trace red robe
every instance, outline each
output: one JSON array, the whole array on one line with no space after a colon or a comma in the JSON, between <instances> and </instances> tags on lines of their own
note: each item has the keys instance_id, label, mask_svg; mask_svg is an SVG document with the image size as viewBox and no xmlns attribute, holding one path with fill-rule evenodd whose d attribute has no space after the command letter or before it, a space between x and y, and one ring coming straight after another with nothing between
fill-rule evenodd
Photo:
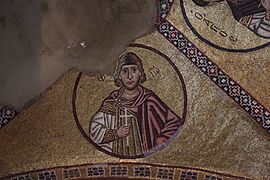
<instances>
[{"instance_id":1,"label":"red robe","mask_svg":"<svg viewBox=\"0 0 270 180\"><path fill-rule=\"evenodd\" d=\"M142 140L143 151L146 152L157 146L156 139L160 137L165 140L169 140L172 136L176 135L178 130L184 122L181 118L172 111L154 92L144 87L139 85L139 95L131 99L126 99L120 96L124 93L124 87L122 87L118 90L112 92L103 102L101 106L101 109L112 105L113 104L117 103L121 106L127 109L135 114L138 121L139 129Z\"/></svg>"}]
</instances>

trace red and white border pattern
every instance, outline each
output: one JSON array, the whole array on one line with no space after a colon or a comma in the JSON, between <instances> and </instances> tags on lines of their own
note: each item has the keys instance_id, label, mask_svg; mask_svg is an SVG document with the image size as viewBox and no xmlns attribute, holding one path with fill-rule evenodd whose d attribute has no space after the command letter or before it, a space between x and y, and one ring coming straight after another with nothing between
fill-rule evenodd
<instances>
[{"instance_id":1,"label":"red and white border pattern","mask_svg":"<svg viewBox=\"0 0 270 180\"><path fill-rule=\"evenodd\" d=\"M258 124L270 134L270 114L268 110L245 90L235 81L205 55L191 42L176 28L168 21L164 18L169 12L171 8L172 4L172 0L159 0L158 3L158 19L156 25L157 31L161 34L183 54L198 68L208 77L221 89L239 105L252 117L255 119ZM160 11L163 7L167 7L167 9ZM168 6L164 6L165 3Z\"/></svg>"},{"instance_id":2,"label":"red and white border pattern","mask_svg":"<svg viewBox=\"0 0 270 180\"><path fill-rule=\"evenodd\" d=\"M13 119L17 116L18 113L13 109L6 106L5 106L1 108L0 109L0 129L4 127L6 125Z\"/></svg>"},{"instance_id":3,"label":"red and white border pattern","mask_svg":"<svg viewBox=\"0 0 270 180\"><path fill-rule=\"evenodd\" d=\"M157 18L157 23L161 22L159 21L161 20L165 18L166 18L170 11L173 4L173 1L175 0L157 0L157 13L158 11Z\"/></svg>"}]
</instances>

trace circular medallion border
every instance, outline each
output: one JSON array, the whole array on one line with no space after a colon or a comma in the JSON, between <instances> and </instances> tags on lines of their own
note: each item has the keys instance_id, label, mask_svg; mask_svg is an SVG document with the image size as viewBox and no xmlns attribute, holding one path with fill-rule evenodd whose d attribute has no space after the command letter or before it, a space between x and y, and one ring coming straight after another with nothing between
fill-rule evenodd
<instances>
[{"instance_id":1,"label":"circular medallion border","mask_svg":"<svg viewBox=\"0 0 270 180\"><path fill-rule=\"evenodd\" d=\"M125 159L133 159L142 158L153 154L158 152L168 146L174 138L171 140L172 139L167 140L167 141L164 146L159 147L157 151L154 151L149 153L133 156L128 156L118 155L114 153L109 152L105 150L92 141L90 137L88 135L84 130L79 121L76 108L76 101L78 86L83 73L81 71L78 75L74 85L72 100L72 108L74 119L78 128L85 139L89 141L94 147L103 152L107 154L118 158ZM181 119L185 122L187 111L187 95L185 83L183 77L180 72L176 66L169 57L152 47L141 44L132 44L128 46L130 47L134 47L141 48L152 51L153 52L157 54L167 60L167 61L173 68L177 74L178 77L182 85L182 89L184 98L184 106L182 115ZM180 134L179 133L180 127L175 134L176 135Z\"/></svg>"},{"instance_id":2,"label":"circular medallion border","mask_svg":"<svg viewBox=\"0 0 270 180\"><path fill-rule=\"evenodd\" d=\"M202 41L210 46L211 46L219 50L225 51L227 52L231 52L244 53L251 52L265 48L269 46L270 44L270 42L264 44L259 46L253 47L255 48L239 49L233 49L222 47L213 43L206 39L197 32L195 28L194 28L189 20L189 19L186 13L184 4L184 0L180 0L180 7L185 21L188 26L193 33Z\"/></svg>"}]
</instances>

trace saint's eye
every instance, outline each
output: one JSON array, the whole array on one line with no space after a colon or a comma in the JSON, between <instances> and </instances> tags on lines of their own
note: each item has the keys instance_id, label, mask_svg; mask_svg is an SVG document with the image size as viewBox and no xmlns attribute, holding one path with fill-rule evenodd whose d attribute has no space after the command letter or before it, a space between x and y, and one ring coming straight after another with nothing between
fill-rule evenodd
<instances>
[{"instance_id":1,"label":"saint's eye","mask_svg":"<svg viewBox=\"0 0 270 180\"><path fill-rule=\"evenodd\" d=\"M132 71L134 74L137 70L137 68L133 67L132 70Z\"/></svg>"},{"instance_id":2,"label":"saint's eye","mask_svg":"<svg viewBox=\"0 0 270 180\"><path fill-rule=\"evenodd\" d=\"M121 70L123 71L122 72L125 74L126 74L128 70L125 68Z\"/></svg>"}]
</instances>

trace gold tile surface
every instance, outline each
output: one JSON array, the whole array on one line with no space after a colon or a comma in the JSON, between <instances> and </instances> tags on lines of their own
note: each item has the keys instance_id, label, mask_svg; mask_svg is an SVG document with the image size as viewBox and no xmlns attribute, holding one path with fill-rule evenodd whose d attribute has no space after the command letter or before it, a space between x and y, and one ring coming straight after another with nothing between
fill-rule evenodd
<instances>
[{"instance_id":1,"label":"gold tile surface","mask_svg":"<svg viewBox=\"0 0 270 180\"><path fill-rule=\"evenodd\" d=\"M164 149L148 157L134 160L128 160L116 158L99 151L85 139L79 130L74 120L72 109L72 96L74 84L79 72L75 70L70 71L58 81L41 97L40 101L22 113L0 131L0 177L16 173L45 168L90 163L125 162L131 162L152 163L164 165L173 165L195 167L258 179L269 178L270 156L270 139L268 134L241 108L234 102L164 38L156 32L139 39L135 42L154 47L171 58L183 76L187 91L188 104L186 121L180 132L174 141ZM189 31L177 9L179 1L175 1L174 8L168 19L216 63L248 91L267 107L270 107L269 100L269 91L268 52L267 48L256 52L244 54L232 54L219 51L208 46L197 40L195 36ZM145 86L151 87L172 109L181 115L183 107L183 100L182 87L170 66L159 56L147 50L136 48L128 49L137 53L149 63L145 68L148 73L152 65L159 67L164 76L159 79L149 79ZM78 94L76 104L80 121L85 131L87 131L90 118L100 105L102 100L115 88L112 81L112 74L106 74L105 83L97 80L97 74L93 75L84 74L79 84Z\"/></svg>"},{"instance_id":2,"label":"gold tile surface","mask_svg":"<svg viewBox=\"0 0 270 180\"><path fill-rule=\"evenodd\" d=\"M270 63L269 59L270 53L270 46L256 51L245 53L234 53L222 51L208 45L200 40L187 26L180 9L179 1L174 1L172 9L166 19L169 21L215 63L254 97L268 109L270 109ZM195 12L199 12L207 17L220 26L222 26L233 36L239 37L238 45L230 46L228 38L226 40L205 26L205 23L199 22L196 19L195 15L189 17L193 25L203 37L218 45L230 48L243 49L258 46L270 41L268 39L260 38L246 28L241 25L233 18L225 1L219 5L203 8L194 5L192 1L184 0L185 7L187 12L193 11Z\"/></svg>"}]
</instances>

